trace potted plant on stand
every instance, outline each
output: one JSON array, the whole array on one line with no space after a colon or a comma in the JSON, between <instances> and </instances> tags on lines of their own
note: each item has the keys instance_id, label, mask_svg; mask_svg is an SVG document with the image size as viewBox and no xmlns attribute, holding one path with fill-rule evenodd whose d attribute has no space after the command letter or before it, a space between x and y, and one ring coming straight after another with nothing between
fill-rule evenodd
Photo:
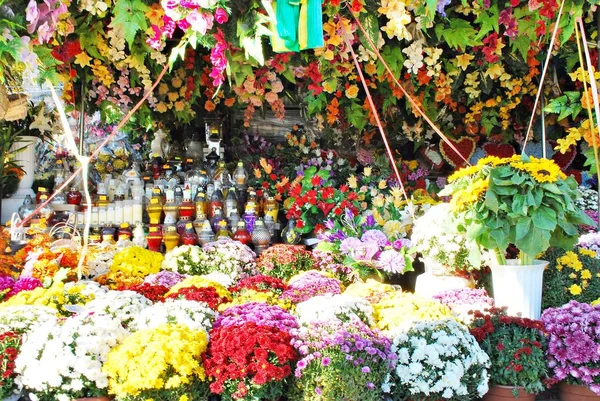
<instances>
[{"instance_id":1,"label":"potted plant on stand","mask_svg":"<svg viewBox=\"0 0 600 401\"><path fill-rule=\"evenodd\" d=\"M489 369L490 383L490 389L483 399L485 401L497 401L512 398L529 401L535 400L535 395L545 389L544 381L548 378L545 356L546 339L544 333L544 325L539 321L513 316L507 316L505 310L500 308L491 308L483 312L476 311L470 330L490 359L491 365Z\"/></svg>"},{"instance_id":2,"label":"potted plant on stand","mask_svg":"<svg viewBox=\"0 0 600 401\"><path fill-rule=\"evenodd\" d=\"M577 224L593 224L592 220L576 206L575 199L578 195L576 179L566 176L552 160L535 158L524 155L509 158L485 157L475 165L459 170L449 178L450 184L439 194L452 196L451 205L455 224L459 232L465 233L467 240L471 243L469 261L476 266L482 261L480 247L492 253L494 259L491 264L494 297L498 306L507 306L510 314L520 313L529 318L539 318L541 310L541 295L543 272L547 262L536 260L535 256L554 246L570 249L578 239ZM506 258L505 252L510 243L520 250L520 258L511 260Z\"/></svg>"}]
</instances>

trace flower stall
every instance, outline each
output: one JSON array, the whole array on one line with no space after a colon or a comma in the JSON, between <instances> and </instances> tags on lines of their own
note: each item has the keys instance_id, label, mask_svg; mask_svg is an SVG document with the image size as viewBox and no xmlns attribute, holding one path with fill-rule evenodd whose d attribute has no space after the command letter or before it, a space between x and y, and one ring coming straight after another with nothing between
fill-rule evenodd
<instances>
[{"instance_id":1,"label":"flower stall","mask_svg":"<svg viewBox=\"0 0 600 401\"><path fill-rule=\"evenodd\" d=\"M340 0L26 0L0 0L0 349L0 401L411 401L527 399L600 400L600 244L598 47L599 0L464 0L460 1Z\"/></svg>"}]
</instances>

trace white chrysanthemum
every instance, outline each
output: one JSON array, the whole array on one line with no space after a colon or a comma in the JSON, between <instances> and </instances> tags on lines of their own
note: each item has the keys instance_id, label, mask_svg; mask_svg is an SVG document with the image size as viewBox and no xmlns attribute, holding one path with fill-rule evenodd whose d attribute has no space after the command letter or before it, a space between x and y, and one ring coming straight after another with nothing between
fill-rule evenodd
<instances>
[{"instance_id":1,"label":"white chrysanthemum","mask_svg":"<svg viewBox=\"0 0 600 401\"><path fill-rule=\"evenodd\" d=\"M89 313L107 314L119 320L126 326L144 309L153 303L142 295L132 291L114 291L110 290L102 294L98 294L95 299L89 302L84 306L84 310Z\"/></svg>"},{"instance_id":2,"label":"white chrysanthemum","mask_svg":"<svg viewBox=\"0 0 600 401\"><path fill-rule=\"evenodd\" d=\"M203 330L209 333L218 313L214 311L205 303L180 299L169 299L162 303L157 303L143 310L133 321L130 326L133 331L155 328L162 324L171 323L175 323L187 325L192 330Z\"/></svg>"},{"instance_id":3,"label":"white chrysanthemum","mask_svg":"<svg viewBox=\"0 0 600 401\"><path fill-rule=\"evenodd\" d=\"M111 349L122 342L129 334L119 320L107 315L94 314L73 316L61 322L49 322L39 327L26 338L17 357L15 370L19 375L16 380L17 385L33 393L49 393L54 395L56 400L69 399L81 395L80 391L107 388L108 380L102 369L102 365Z\"/></svg>"},{"instance_id":4,"label":"white chrysanthemum","mask_svg":"<svg viewBox=\"0 0 600 401\"><path fill-rule=\"evenodd\" d=\"M300 324L306 324L310 322L325 321L336 318L344 321L349 320L354 316L361 320L366 324L370 326L374 326L373 308L369 302L363 298L342 294L327 294L314 297L297 305L295 313Z\"/></svg>"}]
</instances>

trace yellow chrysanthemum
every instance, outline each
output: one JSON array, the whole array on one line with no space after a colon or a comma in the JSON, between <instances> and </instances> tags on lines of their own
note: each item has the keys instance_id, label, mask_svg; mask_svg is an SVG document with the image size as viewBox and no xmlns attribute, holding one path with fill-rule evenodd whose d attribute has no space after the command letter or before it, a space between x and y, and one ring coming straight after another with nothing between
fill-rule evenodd
<instances>
[{"instance_id":1,"label":"yellow chrysanthemum","mask_svg":"<svg viewBox=\"0 0 600 401\"><path fill-rule=\"evenodd\" d=\"M568 267L577 272L581 271L583 268L583 264L579 259L576 253L572 251L567 251L564 255L557 259L557 263L563 266Z\"/></svg>"},{"instance_id":2,"label":"yellow chrysanthemum","mask_svg":"<svg viewBox=\"0 0 600 401\"><path fill-rule=\"evenodd\" d=\"M166 297L172 294L176 293L183 288L188 288L193 287L198 288L213 287L216 291L219 296L224 298L231 299L231 293L221 284L212 280L207 279L203 277L197 276L191 276L178 283L171 288L169 292L165 295Z\"/></svg>"},{"instance_id":3,"label":"yellow chrysanthemum","mask_svg":"<svg viewBox=\"0 0 600 401\"><path fill-rule=\"evenodd\" d=\"M582 287L576 284L574 284L569 287L569 291L572 295L576 296L581 294L582 292Z\"/></svg>"},{"instance_id":4,"label":"yellow chrysanthemum","mask_svg":"<svg viewBox=\"0 0 600 401\"><path fill-rule=\"evenodd\" d=\"M587 256L591 258L595 258L597 254L593 251L585 248L579 248L578 253L583 256Z\"/></svg>"},{"instance_id":5,"label":"yellow chrysanthemum","mask_svg":"<svg viewBox=\"0 0 600 401\"><path fill-rule=\"evenodd\" d=\"M581 279L584 280L588 280L592 278L592 274L591 273L588 269L583 269L585 270L581 271Z\"/></svg>"}]
</instances>

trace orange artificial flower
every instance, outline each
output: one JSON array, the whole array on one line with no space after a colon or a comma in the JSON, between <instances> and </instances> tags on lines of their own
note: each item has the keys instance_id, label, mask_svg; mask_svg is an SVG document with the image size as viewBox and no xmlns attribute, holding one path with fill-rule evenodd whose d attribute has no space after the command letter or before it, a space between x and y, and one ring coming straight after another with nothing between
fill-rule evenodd
<instances>
[{"instance_id":1,"label":"orange artificial flower","mask_svg":"<svg viewBox=\"0 0 600 401\"><path fill-rule=\"evenodd\" d=\"M211 112L215 110L216 109L216 105L210 100L207 100L205 103L205 110L208 110L206 111Z\"/></svg>"}]
</instances>

